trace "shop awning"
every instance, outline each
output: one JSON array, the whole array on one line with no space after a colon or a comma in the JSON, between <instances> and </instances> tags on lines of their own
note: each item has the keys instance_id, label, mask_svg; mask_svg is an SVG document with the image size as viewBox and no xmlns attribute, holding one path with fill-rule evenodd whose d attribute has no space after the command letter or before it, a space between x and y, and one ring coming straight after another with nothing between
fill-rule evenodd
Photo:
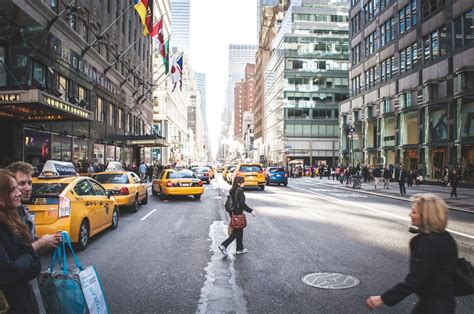
<instances>
[{"instance_id":1,"label":"shop awning","mask_svg":"<svg viewBox=\"0 0 474 314\"><path fill-rule=\"evenodd\" d=\"M93 119L93 113L90 111L49 94L43 91L36 89L31 89L26 91L22 90L6 91L0 91L0 119L16 120L22 122L60 121L89 121Z\"/></svg>"},{"instance_id":2,"label":"shop awning","mask_svg":"<svg viewBox=\"0 0 474 314\"><path fill-rule=\"evenodd\" d=\"M125 136L123 139L127 146L151 147L168 147L168 144L164 138L158 135L153 134L151 135L144 135L134 136L136 135Z\"/></svg>"}]
</instances>

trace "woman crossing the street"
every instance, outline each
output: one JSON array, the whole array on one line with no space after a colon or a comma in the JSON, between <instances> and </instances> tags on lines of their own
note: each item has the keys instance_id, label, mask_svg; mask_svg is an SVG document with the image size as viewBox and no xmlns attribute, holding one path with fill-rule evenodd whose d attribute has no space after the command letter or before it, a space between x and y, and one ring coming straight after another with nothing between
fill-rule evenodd
<instances>
[{"instance_id":1,"label":"woman crossing the street","mask_svg":"<svg viewBox=\"0 0 474 314\"><path fill-rule=\"evenodd\" d=\"M385 305L394 306L413 293L417 295L419 299L412 313L419 314L423 313L438 314L446 314L455 313L454 284L452 278L452 271L455 267L458 254L456 242L446 229L447 223L447 205L439 196L429 193L412 196L412 210L410 214L412 224L419 228L419 234L410 240L410 270L404 281L396 285L381 295L369 297L366 301L367 307L374 309Z\"/></svg>"},{"instance_id":2,"label":"woman crossing the street","mask_svg":"<svg viewBox=\"0 0 474 314\"><path fill-rule=\"evenodd\" d=\"M255 211L248 206L245 201L245 196L243 188L244 186L244 178L237 175L234 179L232 187L229 192L233 200L233 207L229 213L232 218L232 215L240 215L245 211L252 214L253 217L255 217ZM237 242L236 254L244 254L249 251L243 247L243 229L233 229L228 238L220 245L218 247L223 254L227 256L227 248L236 238Z\"/></svg>"}]
</instances>

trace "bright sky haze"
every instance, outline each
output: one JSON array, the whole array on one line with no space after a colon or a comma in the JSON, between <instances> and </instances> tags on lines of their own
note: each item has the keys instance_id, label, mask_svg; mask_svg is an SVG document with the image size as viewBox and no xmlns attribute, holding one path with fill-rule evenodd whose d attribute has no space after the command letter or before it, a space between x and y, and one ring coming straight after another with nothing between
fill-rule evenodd
<instances>
[{"instance_id":1,"label":"bright sky haze","mask_svg":"<svg viewBox=\"0 0 474 314\"><path fill-rule=\"evenodd\" d=\"M212 151L212 156L216 157L221 126L221 114L225 106L225 92L228 79L228 50L229 44L256 44L256 20L257 0L191 0L191 38L190 59L193 71L206 73L207 85L207 120Z\"/></svg>"}]
</instances>

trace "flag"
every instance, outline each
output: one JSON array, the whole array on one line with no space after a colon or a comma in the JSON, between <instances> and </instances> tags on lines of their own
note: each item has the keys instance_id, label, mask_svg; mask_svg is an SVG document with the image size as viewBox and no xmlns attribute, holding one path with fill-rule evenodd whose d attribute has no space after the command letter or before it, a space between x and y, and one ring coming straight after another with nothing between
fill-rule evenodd
<instances>
[{"instance_id":1,"label":"flag","mask_svg":"<svg viewBox=\"0 0 474 314\"><path fill-rule=\"evenodd\" d=\"M165 74L168 74L169 72L169 39L165 41L165 42L162 46L160 42L160 53L163 60L163 63L165 67Z\"/></svg>"},{"instance_id":2,"label":"flag","mask_svg":"<svg viewBox=\"0 0 474 314\"><path fill-rule=\"evenodd\" d=\"M176 87L178 82L180 82L180 91L182 91L182 80L183 60L183 55L181 55L178 59L174 59L173 65L172 66L170 70L171 74L171 78L173 86L172 92L174 91Z\"/></svg>"},{"instance_id":3,"label":"flag","mask_svg":"<svg viewBox=\"0 0 474 314\"><path fill-rule=\"evenodd\" d=\"M163 43L164 42L163 33L163 20L161 17L160 20L156 22L153 26L151 33L150 31L150 35L153 39L153 37L158 36L158 39L159 43Z\"/></svg>"},{"instance_id":4,"label":"flag","mask_svg":"<svg viewBox=\"0 0 474 314\"><path fill-rule=\"evenodd\" d=\"M144 26L144 34L145 36L153 31L153 0L134 0L135 4L135 9L139 15L142 23Z\"/></svg>"}]
</instances>

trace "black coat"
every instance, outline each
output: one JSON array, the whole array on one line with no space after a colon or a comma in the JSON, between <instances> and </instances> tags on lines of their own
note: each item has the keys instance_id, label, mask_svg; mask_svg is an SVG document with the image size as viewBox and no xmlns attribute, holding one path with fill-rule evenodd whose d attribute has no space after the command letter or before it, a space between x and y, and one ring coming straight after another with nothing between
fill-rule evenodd
<instances>
[{"instance_id":1,"label":"black coat","mask_svg":"<svg viewBox=\"0 0 474 314\"><path fill-rule=\"evenodd\" d=\"M5 225L0 222L0 289L4 292L10 307L10 313L38 313L38 305L32 289L28 282L36 277L39 273L41 269L41 264L39 256L35 252L30 244L26 243L22 238L11 233Z\"/></svg>"},{"instance_id":2,"label":"black coat","mask_svg":"<svg viewBox=\"0 0 474 314\"><path fill-rule=\"evenodd\" d=\"M428 304L434 302L454 302L454 290L452 276L458 254L456 244L451 235L446 231L441 233L422 233L413 238L410 242L410 270L404 281L396 285L382 295L383 302L390 306L394 306L408 296L413 293L417 295L422 303Z\"/></svg>"},{"instance_id":3,"label":"black coat","mask_svg":"<svg viewBox=\"0 0 474 314\"><path fill-rule=\"evenodd\" d=\"M452 174L451 174L449 178L449 183L451 186L452 187L457 187L459 183L460 179L460 177L457 173L456 175Z\"/></svg>"},{"instance_id":4,"label":"black coat","mask_svg":"<svg viewBox=\"0 0 474 314\"><path fill-rule=\"evenodd\" d=\"M230 194L233 198L234 204L233 208L232 213L236 214L240 214L244 211L251 213L253 211L245 202L245 195L243 190L240 186L236 188L232 188L229 192Z\"/></svg>"}]
</instances>

